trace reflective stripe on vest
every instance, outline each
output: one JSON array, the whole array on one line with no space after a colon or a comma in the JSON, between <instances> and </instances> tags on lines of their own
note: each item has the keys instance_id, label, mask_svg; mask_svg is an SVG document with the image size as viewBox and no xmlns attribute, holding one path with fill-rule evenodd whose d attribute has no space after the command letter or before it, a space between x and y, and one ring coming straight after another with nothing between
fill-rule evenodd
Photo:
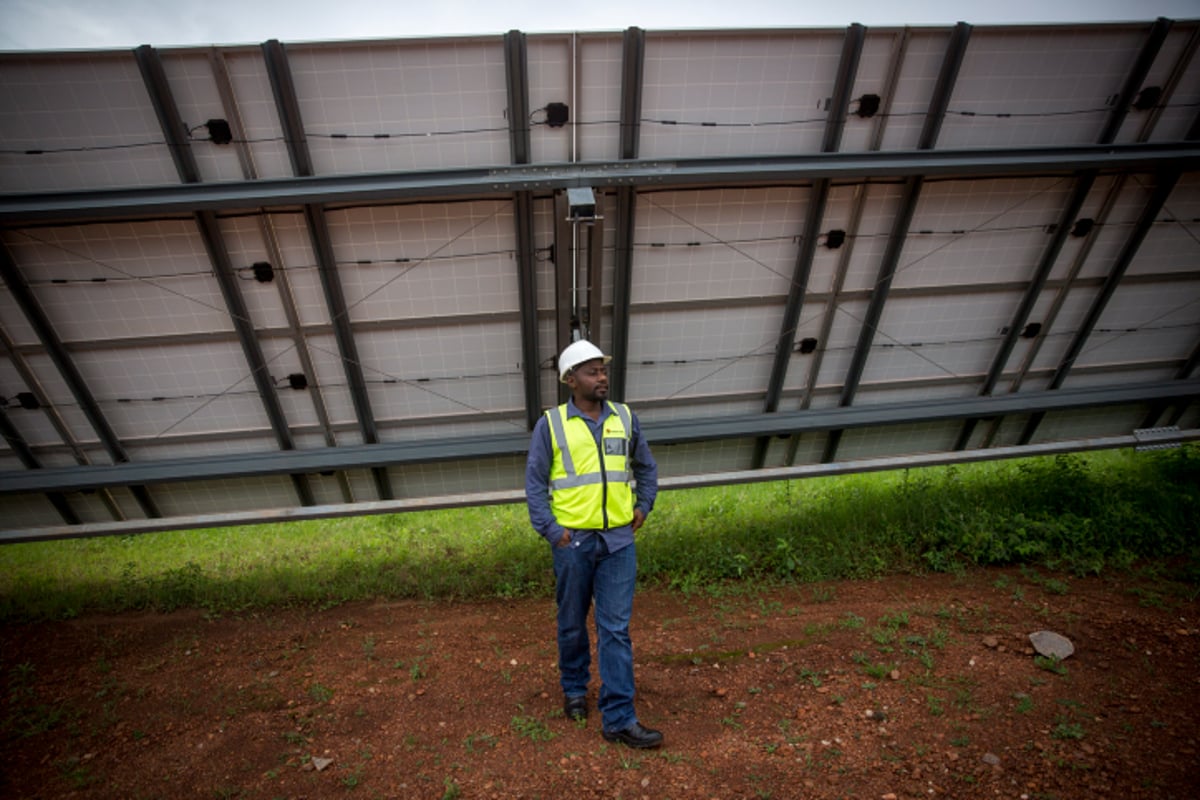
<instances>
[{"instance_id":1,"label":"reflective stripe on vest","mask_svg":"<svg viewBox=\"0 0 1200 800\"><path fill-rule=\"evenodd\" d=\"M599 529L627 524L632 520L633 510L632 474L628 467L628 461L631 456L632 417L628 407L619 403L608 403L607 407L614 413L604 420L608 435L602 430L599 447L585 419L567 418L565 405L546 411L547 419L551 429L554 458L550 476L551 506L556 518L564 527L578 529ZM622 453L606 453L603 442L619 437L623 442ZM610 429L613 421L619 421L620 431Z\"/></svg>"}]
</instances>

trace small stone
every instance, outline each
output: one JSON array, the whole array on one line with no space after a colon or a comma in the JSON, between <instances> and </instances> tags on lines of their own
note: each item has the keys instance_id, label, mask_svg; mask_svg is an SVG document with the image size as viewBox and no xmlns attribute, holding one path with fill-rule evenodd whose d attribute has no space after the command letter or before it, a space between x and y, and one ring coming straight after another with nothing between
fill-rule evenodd
<instances>
[{"instance_id":1,"label":"small stone","mask_svg":"<svg viewBox=\"0 0 1200 800\"><path fill-rule=\"evenodd\" d=\"M900 670L892 670L889 674L889 678L894 681L899 680L901 676Z\"/></svg>"},{"instance_id":2,"label":"small stone","mask_svg":"<svg viewBox=\"0 0 1200 800\"><path fill-rule=\"evenodd\" d=\"M318 772L322 771L333 763L333 758L315 757L312 760L312 765Z\"/></svg>"},{"instance_id":3,"label":"small stone","mask_svg":"<svg viewBox=\"0 0 1200 800\"><path fill-rule=\"evenodd\" d=\"M1051 631L1042 630L1030 634L1029 638L1035 650L1042 656L1056 658L1063 661L1074 653L1074 646L1066 637Z\"/></svg>"},{"instance_id":4,"label":"small stone","mask_svg":"<svg viewBox=\"0 0 1200 800\"><path fill-rule=\"evenodd\" d=\"M1001 762L1000 757L990 752L986 752L981 758L982 761L987 764L993 766L999 766Z\"/></svg>"},{"instance_id":5,"label":"small stone","mask_svg":"<svg viewBox=\"0 0 1200 800\"><path fill-rule=\"evenodd\" d=\"M994 636L985 636L982 640L982 644L989 649L997 649L999 646L999 640Z\"/></svg>"}]
</instances>

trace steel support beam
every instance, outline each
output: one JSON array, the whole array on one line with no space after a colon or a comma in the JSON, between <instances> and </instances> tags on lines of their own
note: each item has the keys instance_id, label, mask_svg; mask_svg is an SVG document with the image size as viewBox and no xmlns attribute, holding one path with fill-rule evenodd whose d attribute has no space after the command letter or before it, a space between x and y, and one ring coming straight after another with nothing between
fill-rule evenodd
<instances>
[{"instance_id":1,"label":"steel support beam","mask_svg":"<svg viewBox=\"0 0 1200 800\"><path fill-rule=\"evenodd\" d=\"M1176 380L1188 380L1200 365L1200 342L1196 343L1188 357L1175 373ZM1157 426L1163 414L1167 411L1171 404L1159 402L1154 404L1142 423L1141 428L1151 428ZM1175 405L1165 424L1170 425L1177 425L1187 408L1188 402L1182 402Z\"/></svg>"},{"instance_id":2,"label":"steel support beam","mask_svg":"<svg viewBox=\"0 0 1200 800\"><path fill-rule=\"evenodd\" d=\"M27 470L37 470L43 467L24 438L0 405L0 435L6 444L16 455ZM82 521L63 494L59 492L47 492L45 496L67 525L79 525Z\"/></svg>"},{"instance_id":3,"label":"steel support beam","mask_svg":"<svg viewBox=\"0 0 1200 800\"><path fill-rule=\"evenodd\" d=\"M288 325L287 333L292 342L303 373L307 379L307 389L326 447L336 447L337 443L317 372L297 309L284 259L280 249L271 215L264 213L258 215L259 228L270 263L282 267L276 271L273 279ZM245 131L232 82L222 52L214 46L209 53L209 61L217 88L234 140L231 144L235 146L244 179L254 181L259 177L251 150L246 143ZM335 476L344 501L350 503L354 501L353 489L345 472L339 471ZM272 333L260 327L256 331L259 339Z\"/></svg>"},{"instance_id":4,"label":"steel support beam","mask_svg":"<svg viewBox=\"0 0 1200 800\"><path fill-rule=\"evenodd\" d=\"M617 184L615 210L615 243L613 289L612 346L613 365L610 372L610 396L617 401L625 400L629 344L630 310L632 289L633 250L637 193L633 186ZM623 33L622 79L618 169L622 163L638 159L642 107L645 48L645 31L631 26Z\"/></svg>"},{"instance_id":5,"label":"steel support beam","mask_svg":"<svg viewBox=\"0 0 1200 800\"><path fill-rule=\"evenodd\" d=\"M506 73L507 103L511 163L515 165L523 165L531 163L531 139L526 40L525 34L518 30L511 30L504 35L503 42Z\"/></svg>"},{"instance_id":6,"label":"steel support beam","mask_svg":"<svg viewBox=\"0 0 1200 800\"><path fill-rule=\"evenodd\" d=\"M771 414L777 410L794 348L796 331L802 313L821 226L827 204L831 182L823 178L815 181L810 191L801 238L774 355L774 360L764 400L764 411ZM849 27L845 37L823 137L822 152L831 153L839 149L865 36L865 28L857 23ZM753 468L763 468L770 440L761 439L756 442L752 463Z\"/></svg>"},{"instance_id":7,"label":"steel support beam","mask_svg":"<svg viewBox=\"0 0 1200 800\"><path fill-rule=\"evenodd\" d=\"M1043 251L1034 273L1008 326L999 348L994 356L984 381L979 391L979 395L991 395L1017 342L1021 336L1035 304L1039 298L1076 219L1096 180L1096 172L1090 171L1080 175L1076 180L1071 196L1061 212L1051 239ZM954 446L955 451L966 449L978 421L973 419L965 423Z\"/></svg>"},{"instance_id":8,"label":"steel support beam","mask_svg":"<svg viewBox=\"0 0 1200 800\"><path fill-rule=\"evenodd\" d=\"M906 179L903 196L881 262L878 274L844 384L840 404L844 406L852 405L878 326L908 233L923 186L924 176L916 175ZM970 38L971 26L960 22L955 26L940 69L918 144L919 151L931 151L935 146ZM829 462L835 460L841 434L837 431L831 431L826 442L823 461Z\"/></svg>"},{"instance_id":9,"label":"steel support beam","mask_svg":"<svg viewBox=\"0 0 1200 800\"><path fill-rule=\"evenodd\" d=\"M565 191L556 191L552 197L554 241L553 257L554 277L554 351L549 359L553 369L557 367L557 356L571 341L571 330L576 321L573 317L574 293L573 267L574 255L573 225L568 221L569 209ZM565 386L559 385L556 403L565 402L569 392Z\"/></svg>"},{"instance_id":10,"label":"steel support beam","mask_svg":"<svg viewBox=\"0 0 1200 800\"><path fill-rule=\"evenodd\" d=\"M901 179L919 175L928 178L1072 175L1087 168L1108 172L1153 171L1169 164L1184 171L1200 169L1200 147L1194 143L1167 143L1008 149L838 153L786 156L610 161L519 166L264 179L255 181L208 183L0 195L0 222L8 224L56 220L154 218L191 213L196 210L244 210L250 208L286 208L310 203L343 204L501 196L520 190L544 191L581 186L603 188L643 186L650 188L809 182L822 178L838 181Z\"/></svg>"},{"instance_id":11,"label":"steel support beam","mask_svg":"<svg viewBox=\"0 0 1200 800\"><path fill-rule=\"evenodd\" d=\"M373 445L379 442L377 429L353 332L323 207L318 201L304 204L304 213L312 247L318 266L318 273L355 412L364 444ZM308 149L297 97L284 46L277 40L269 40L261 46L293 170L299 179L313 176L313 165ZM386 467L381 465L371 470L379 499L388 500L394 496Z\"/></svg>"},{"instance_id":12,"label":"steel support beam","mask_svg":"<svg viewBox=\"0 0 1200 800\"><path fill-rule=\"evenodd\" d=\"M228 254L216 215L210 211L196 211L193 218L208 254L211 265L268 420L280 449L289 450L295 446L250 317ZM200 183L201 177L187 135L187 128L183 122L157 51L150 46L144 45L135 50L137 62L181 181L185 183ZM306 475L292 475L291 479L301 503L310 506L316 502Z\"/></svg>"},{"instance_id":13,"label":"steel support beam","mask_svg":"<svg viewBox=\"0 0 1200 800\"><path fill-rule=\"evenodd\" d=\"M512 434L285 451L253 452L108 465L0 472L0 495L52 491L81 491L110 486L219 479L242 479L301 472L370 468L394 464L420 464L519 456L527 452L528 435L523 430ZM966 398L948 398L914 402L665 421L643 425L649 439L658 445L697 443L722 440L957 420L1021 413L1044 413L1085 408L1185 401L1200 397L1200 379L1139 385L1120 385Z\"/></svg>"},{"instance_id":14,"label":"steel support beam","mask_svg":"<svg viewBox=\"0 0 1200 800\"><path fill-rule=\"evenodd\" d=\"M15 263L7 247L0 243L0 275L17 305L22 311L75 401L88 420L112 461L116 463L127 463L130 459L121 442L105 417L82 374L62 343L50 320ZM133 484L128 487L145 515L154 518L162 516L145 486Z\"/></svg>"},{"instance_id":15,"label":"steel support beam","mask_svg":"<svg viewBox=\"0 0 1200 800\"><path fill-rule=\"evenodd\" d=\"M524 388L526 426L531 430L541 414L540 371L540 361L538 353L538 336L536 271L534 247L532 192L519 192L514 195L514 214L517 242L517 263L518 303L520 312L521 358L521 369Z\"/></svg>"},{"instance_id":16,"label":"steel support beam","mask_svg":"<svg viewBox=\"0 0 1200 800\"><path fill-rule=\"evenodd\" d=\"M91 460L87 453L79 443L57 407L51 403L38 377L2 326L0 326L0 350L6 353L15 370L29 392L33 394L41 411L50 423L77 464L82 465L90 464ZM99 498L108 511L113 520L121 521L126 518L110 491L102 489L98 494Z\"/></svg>"},{"instance_id":17,"label":"steel support beam","mask_svg":"<svg viewBox=\"0 0 1200 800\"><path fill-rule=\"evenodd\" d=\"M854 189L854 199L846 229L846 241L841 250L829 296L826 302L817 338L817 346L808 367L800 408L807 409L812 401L840 300L846 297L843 293L846 278L852 259L856 239L866 207L869 185L859 183ZM901 69L912 33L907 27L896 35L886 74L887 82L883 89L880 109L875 118L868 149L873 152L880 151L900 77ZM792 437L787 446L786 464L793 465L799 446L799 437Z\"/></svg>"},{"instance_id":18,"label":"steel support beam","mask_svg":"<svg viewBox=\"0 0 1200 800\"><path fill-rule=\"evenodd\" d=\"M536 277L533 223L533 196L530 190L521 190L512 194L515 231L517 276L521 325L521 365L524 389L526 426L531 431L541 413L541 405L537 329ZM531 160L531 139L526 38L519 30L510 30L504 37L504 45L511 159L514 165L528 164Z\"/></svg>"},{"instance_id":19,"label":"steel support beam","mask_svg":"<svg viewBox=\"0 0 1200 800\"><path fill-rule=\"evenodd\" d=\"M1148 74L1153 66L1172 26L1172 22L1165 18L1160 17L1153 24L1134 64L1127 76L1114 105L1098 138L1098 144L1109 144L1115 140L1137 95L1141 90Z\"/></svg>"},{"instance_id":20,"label":"steel support beam","mask_svg":"<svg viewBox=\"0 0 1200 800\"><path fill-rule=\"evenodd\" d=\"M1052 391L1060 389L1083 349L1096 324L1110 301L1127 269L1154 223L1166 200L1181 176L1176 171L1159 177L1138 221L1125 242L1100 291L1094 299L1089 309L1057 367L1048 387ZM1045 411L1034 413L1028 420L1018 441L1023 445L1031 441L1045 415Z\"/></svg>"}]
</instances>

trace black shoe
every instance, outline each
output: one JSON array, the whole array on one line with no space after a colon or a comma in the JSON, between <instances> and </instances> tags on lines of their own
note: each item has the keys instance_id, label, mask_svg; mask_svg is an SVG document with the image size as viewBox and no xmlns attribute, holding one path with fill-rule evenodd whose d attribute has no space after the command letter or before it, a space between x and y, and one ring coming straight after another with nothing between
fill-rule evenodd
<instances>
[{"instance_id":1,"label":"black shoe","mask_svg":"<svg viewBox=\"0 0 1200 800\"><path fill-rule=\"evenodd\" d=\"M636 722L627 728L616 732L604 731L602 736L608 741L622 743L631 748L648 749L659 747L663 741L663 736L661 732L643 727Z\"/></svg>"},{"instance_id":2,"label":"black shoe","mask_svg":"<svg viewBox=\"0 0 1200 800\"><path fill-rule=\"evenodd\" d=\"M588 711L587 700L586 696L579 696L577 697L566 697L564 701L564 714L569 719L577 721L583 721L587 719Z\"/></svg>"}]
</instances>

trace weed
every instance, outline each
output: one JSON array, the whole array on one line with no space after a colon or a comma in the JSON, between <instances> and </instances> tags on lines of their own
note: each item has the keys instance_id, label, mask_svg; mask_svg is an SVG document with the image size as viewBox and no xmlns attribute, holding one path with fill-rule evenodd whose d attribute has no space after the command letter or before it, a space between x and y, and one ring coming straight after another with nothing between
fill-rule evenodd
<instances>
[{"instance_id":1,"label":"weed","mask_svg":"<svg viewBox=\"0 0 1200 800\"><path fill-rule=\"evenodd\" d=\"M622 769L629 770L640 769L643 764L642 758L633 756L623 752L619 755L619 759Z\"/></svg>"},{"instance_id":2,"label":"weed","mask_svg":"<svg viewBox=\"0 0 1200 800\"><path fill-rule=\"evenodd\" d=\"M474 753L483 748L493 749L497 746L498 740L496 736L485 733L471 733L464 740L464 747L468 753Z\"/></svg>"},{"instance_id":3,"label":"weed","mask_svg":"<svg viewBox=\"0 0 1200 800\"><path fill-rule=\"evenodd\" d=\"M872 640L878 645L882 647L890 646L897 638L894 630L889 628L879 628L871 631L870 635Z\"/></svg>"},{"instance_id":4,"label":"weed","mask_svg":"<svg viewBox=\"0 0 1200 800\"><path fill-rule=\"evenodd\" d=\"M847 630L854 630L862 628L865 624L865 619L851 612L847 612L838 622L838 627Z\"/></svg>"},{"instance_id":5,"label":"weed","mask_svg":"<svg viewBox=\"0 0 1200 800\"><path fill-rule=\"evenodd\" d=\"M811 586L810 593L813 603L828 603L836 600L836 589L830 585Z\"/></svg>"},{"instance_id":6,"label":"weed","mask_svg":"<svg viewBox=\"0 0 1200 800\"><path fill-rule=\"evenodd\" d=\"M556 734L548 728L544 722L533 717L525 716L513 716L511 723L511 727L518 735L536 742L548 741L554 738Z\"/></svg>"},{"instance_id":7,"label":"weed","mask_svg":"<svg viewBox=\"0 0 1200 800\"><path fill-rule=\"evenodd\" d=\"M1066 676L1068 673L1067 667L1063 664L1062 660L1054 656L1043 656L1039 655L1034 657L1034 662L1037 667L1060 676Z\"/></svg>"},{"instance_id":8,"label":"weed","mask_svg":"<svg viewBox=\"0 0 1200 800\"><path fill-rule=\"evenodd\" d=\"M330 701L334 695L334 690L319 683L312 683L308 689L308 694L311 699L318 703L326 703Z\"/></svg>"},{"instance_id":9,"label":"weed","mask_svg":"<svg viewBox=\"0 0 1200 800\"><path fill-rule=\"evenodd\" d=\"M1083 727L1080 723L1074 723L1061 721L1056 724L1051 733L1052 738L1063 740L1079 740L1083 739L1085 734Z\"/></svg>"}]
</instances>

